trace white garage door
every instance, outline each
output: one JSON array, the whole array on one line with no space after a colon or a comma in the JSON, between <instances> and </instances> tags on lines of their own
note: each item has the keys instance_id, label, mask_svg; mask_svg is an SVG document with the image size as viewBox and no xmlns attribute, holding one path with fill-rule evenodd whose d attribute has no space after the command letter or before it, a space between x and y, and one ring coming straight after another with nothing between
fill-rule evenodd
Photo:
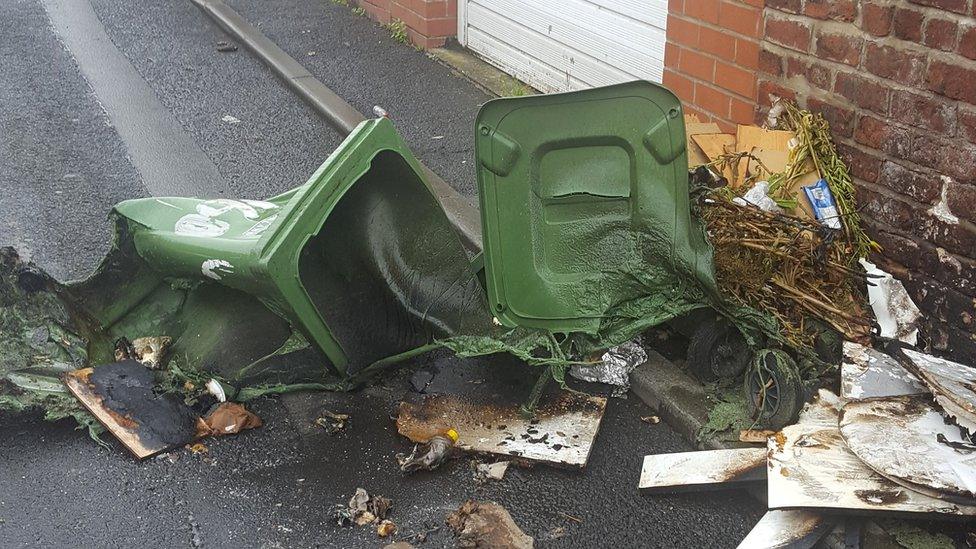
<instances>
[{"instance_id":1,"label":"white garage door","mask_svg":"<svg viewBox=\"0 0 976 549\"><path fill-rule=\"evenodd\" d=\"M458 38L461 43L500 68L544 92L565 91L640 79L661 82L663 71L667 0L458 0L459 27Z\"/></svg>"}]
</instances>

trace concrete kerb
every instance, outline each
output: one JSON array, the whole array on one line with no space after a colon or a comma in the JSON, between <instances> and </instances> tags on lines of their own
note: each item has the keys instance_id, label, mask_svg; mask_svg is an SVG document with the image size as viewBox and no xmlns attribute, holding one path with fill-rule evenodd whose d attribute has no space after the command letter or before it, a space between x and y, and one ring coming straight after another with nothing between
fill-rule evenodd
<instances>
[{"instance_id":1,"label":"concrete kerb","mask_svg":"<svg viewBox=\"0 0 976 549\"><path fill-rule=\"evenodd\" d=\"M278 75L293 92L304 100L344 137L367 118L317 79L303 66L247 21L231 7L218 0L192 0L194 4L206 14L230 36L243 45ZM449 220L457 231L466 249L473 254L481 251L482 236L479 210L425 165L421 164L429 187L441 204Z\"/></svg>"}]
</instances>

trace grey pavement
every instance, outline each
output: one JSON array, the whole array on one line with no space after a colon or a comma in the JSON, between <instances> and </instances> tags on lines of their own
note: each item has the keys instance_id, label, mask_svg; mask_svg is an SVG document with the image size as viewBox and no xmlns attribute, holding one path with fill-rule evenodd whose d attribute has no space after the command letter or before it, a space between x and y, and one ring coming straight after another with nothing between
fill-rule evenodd
<instances>
[{"instance_id":1,"label":"grey pavement","mask_svg":"<svg viewBox=\"0 0 976 549\"><path fill-rule=\"evenodd\" d=\"M210 452L199 456L180 449L169 459L135 462L114 440L102 449L68 422L46 423L37 417L0 415L0 546L188 547L377 547L383 544L370 529L339 528L329 521L328 510L359 487L391 497L395 505L392 517L404 534L443 524L444 515L468 498L499 501L523 528L545 547L734 547L762 514L761 506L741 492L643 497L635 490L642 455L692 449L666 425L646 425L639 418L652 412L636 398L611 401L588 468L582 472L544 467L511 470L503 481L482 486L473 482L467 459L458 460L433 473L402 477L394 456L409 449L390 418L394 406L409 390L406 370L352 394L298 394L254 403L266 425L239 436L206 441ZM57 39L40 0L11 0L0 4L0 148L0 245L14 244L61 279L84 276L109 246L108 210L120 199L149 195L154 187L133 164L130 148L114 124L110 105L101 105L72 55ZM136 3L119 0L91 0L104 31L189 141L209 158L222 180L213 182L214 195L224 184L238 197L261 198L303 183L341 139L245 51L217 53L214 43L226 37L188 1ZM234 0L233 6L344 98L368 114L375 103L385 107L415 152L435 171L473 199L472 129L477 108L489 97L418 51L393 42L382 28L331 2ZM323 408L353 414L351 427L332 438L311 423ZM443 529L422 546L450 546L451 538Z\"/></svg>"}]
</instances>

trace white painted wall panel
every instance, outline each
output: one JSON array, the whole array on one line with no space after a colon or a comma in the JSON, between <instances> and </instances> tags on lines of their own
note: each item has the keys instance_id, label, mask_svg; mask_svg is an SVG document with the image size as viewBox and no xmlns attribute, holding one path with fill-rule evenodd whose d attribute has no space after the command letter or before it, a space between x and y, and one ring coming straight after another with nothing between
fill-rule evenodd
<instances>
[{"instance_id":1,"label":"white painted wall panel","mask_svg":"<svg viewBox=\"0 0 976 549\"><path fill-rule=\"evenodd\" d=\"M660 82L662 78L667 10L667 0L459 0L459 41L485 59L544 92L565 91L639 79Z\"/></svg>"}]
</instances>

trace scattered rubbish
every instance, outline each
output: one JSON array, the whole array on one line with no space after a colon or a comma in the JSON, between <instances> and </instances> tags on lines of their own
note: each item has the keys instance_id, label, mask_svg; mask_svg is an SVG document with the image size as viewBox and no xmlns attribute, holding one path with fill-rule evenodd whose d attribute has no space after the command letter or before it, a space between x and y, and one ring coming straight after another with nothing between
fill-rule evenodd
<instances>
[{"instance_id":1,"label":"scattered rubbish","mask_svg":"<svg viewBox=\"0 0 976 549\"><path fill-rule=\"evenodd\" d=\"M231 124L237 124L241 122L241 120L231 115L226 115L221 118L223 122ZM217 279L220 280L219 276Z\"/></svg>"},{"instance_id":2,"label":"scattered rubbish","mask_svg":"<svg viewBox=\"0 0 976 549\"><path fill-rule=\"evenodd\" d=\"M309 51L305 54L309 57L312 57L317 55L317 52L315 51Z\"/></svg>"},{"instance_id":3,"label":"scattered rubbish","mask_svg":"<svg viewBox=\"0 0 976 549\"><path fill-rule=\"evenodd\" d=\"M216 398L218 402L226 402L227 400L226 392L224 388L220 382L213 378L207 381L206 386L207 391Z\"/></svg>"},{"instance_id":4,"label":"scattered rubbish","mask_svg":"<svg viewBox=\"0 0 976 549\"><path fill-rule=\"evenodd\" d=\"M557 514L568 520L581 524L584 522L581 518L559 511Z\"/></svg>"},{"instance_id":5,"label":"scattered rubbish","mask_svg":"<svg viewBox=\"0 0 976 549\"><path fill-rule=\"evenodd\" d=\"M739 432L739 441L746 443L759 443L766 444L769 437L775 435L776 431L770 430L762 430L746 429Z\"/></svg>"},{"instance_id":6,"label":"scattered rubbish","mask_svg":"<svg viewBox=\"0 0 976 549\"><path fill-rule=\"evenodd\" d=\"M491 548L532 549L534 545L534 539L527 535L516 525L508 511L500 505L493 503L484 503L469 500L461 505L459 509L448 516L446 520L448 526L452 528L457 538L457 547L464 548Z\"/></svg>"},{"instance_id":7,"label":"scattered rubbish","mask_svg":"<svg viewBox=\"0 0 976 549\"><path fill-rule=\"evenodd\" d=\"M379 532L379 526L384 522L392 506L392 501L382 496L375 495L371 496L362 488L358 487L346 505L338 504L334 506L330 514L331 518L336 521L338 526L363 526L369 524L376 524ZM383 526L384 530L389 530L390 526ZM390 522L394 531L396 527Z\"/></svg>"},{"instance_id":8,"label":"scattered rubbish","mask_svg":"<svg viewBox=\"0 0 976 549\"><path fill-rule=\"evenodd\" d=\"M969 451L961 451L956 444L967 446L968 438L963 437L958 426L946 424L944 417L933 407L930 395L915 395L855 401L846 404L841 413L839 427L848 448L865 464L884 477L910 489L935 497L966 505L976 505L976 448L971 445Z\"/></svg>"},{"instance_id":9,"label":"scattered rubbish","mask_svg":"<svg viewBox=\"0 0 976 549\"><path fill-rule=\"evenodd\" d=\"M334 435L345 429L351 416L347 414L334 413L328 410L323 410L322 415L314 420L314 423L325 430L330 435Z\"/></svg>"},{"instance_id":10,"label":"scattered rubbish","mask_svg":"<svg viewBox=\"0 0 976 549\"><path fill-rule=\"evenodd\" d=\"M652 455L648 455L644 457L638 488L644 493L666 493L699 490L713 488L733 488L743 482L762 480L765 476L766 449L761 448L741 448Z\"/></svg>"},{"instance_id":11,"label":"scattered rubbish","mask_svg":"<svg viewBox=\"0 0 976 549\"><path fill-rule=\"evenodd\" d=\"M808 186L803 186L802 188L814 211L816 219L829 228L836 230L842 229L842 227L837 206L829 187L825 179L819 179L815 184Z\"/></svg>"},{"instance_id":12,"label":"scattered rubbish","mask_svg":"<svg viewBox=\"0 0 976 549\"><path fill-rule=\"evenodd\" d=\"M222 52L232 52L237 51L238 47L236 45L226 41L218 41L216 44L217 51Z\"/></svg>"},{"instance_id":13,"label":"scattered rubbish","mask_svg":"<svg viewBox=\"0 0 976 549\"><path fill-rule=\"evenodd\" d=\"M446 136L442 135L431 136L432 141L433 140L439 140L444 138Z\"/></svg>"},{"instance_id":14,"label":"scattered rubbish","mask_svg":"<svg viewBox=\"0 0 976 549\"><path fill-rule=\"evenodd\" d=\"M800 422L784 428L778 436L769 439L767 468L768 502L769 509L823 509L864 512L874 511L916 513L945 517L951 515L976 517L976 506L966 506L933 498L902 486L877 473L861 461L847 446L838 426L839 412L833 404L816 401L805 412L813 409L817 412L801 414Z\"/></svg>"},{"instance_id":15,"label":"scattered rubbish","mask_svg":"<svg viewBox=\"0 0 976 549\"><path fill-rule=\"evenodd\" d=\"M157 337L141 337L131 341L124 337L118 339L115 344L115 362L119 362L133 358L153 370L161 369L164 365L173 339L165 335Z\"/></svg>"},{"instance_id":16,"label":"scattered rubbish","mask_svg":"<svg viewBox=\"0 0 976 549\"><path fill-rule=\"evenodd\" d=\"M372 109L373 114L378 118L388 118L389 116L388 112L380 106L374 105Z\"/></svg>"},{"instance_id":17,"label":"scattered rubbish","mask_svg":"<svg viewBox=\"0 0 976 549\"><path fill-rule=\"evenodd\" d=\"M214 436L236 434L243 430L262 427L262 420L252 412L248 411L243 404L229 402L222 402L202 420L209 429L208 434Z\"/></svg>"},{"instance_id":18,"label":"scattered rubbish","mask_svg":"<svg viewBox=\"0 0 976 549\"><path fill-rule=\"evenodd\" d=\"M397 531L397 527L392 521L388 520L383 520L376 526L377 534L381 537L387 537L393 535Z\"/></svg>"},{"instance_id":19,"label":"scattered rubbish","mask_svg":"<svg viewBox=\"0 0 976 549\"><path fill-rule=\"evenodd\" d=\"M400 405L397 425L399 433L416 442L425 442L434 436L454 427L459 436L456 447L465 452L496 454L581 468L585 466L606 406L606 398L587 395L574 392L563 391L539 406L534 419L526 419L520 412L518 405L479 404L453 395L427 395L420 404L404 402Z\"/></svg>"},{"instance_id":20,"label":"scattered rubbish","mask_svg":"<svg viewBox=\"0 0 976 549\"><path fill-rule=\"evenodd\" d=\"M475 467L476 479L481 481L488 480L502 480L510 464L510 461L501 461L488 464L484 463L478 463Z\"/></svg>"},{"instance_id":21,"label":"scattered rubbish","mask_svg":"<svg viewBox=\"0 0 976 549\"><path fill-rule=\"evenodd\" d=\"M930 393L923 383L902 367L896 359L880 351L857 343L845 341L843 345L844 358L841 368L840 396L846 400L858 400L879 397L887 397Z\"/></svg>"},{"instance_id":22,"label":"scattered rubbish","mask_svg":"<svg viewBox=\"0 0 976 549\"><path fill-rule=\"evenodd\" d=\"M917 344L918 323L921 319L921 313L908 294L903 284L891 275L865 259L861 257L860 262L867 275L869 283L867 287L868 301L874 312L876 321L880 328L880 336L887 338L896 339L913 346Z\"/></svg>"},{"instance_id":23,"label":"scattered rubbish","mask_svg":"<svg viewBox=\"0 0 976 549\"><path fill-rule=\"evenodd\" d=\"M650 424L657 424L661 422L660 417L655 415L650 415L652 416L641 416L641 421Z\"/></svg>"},{"instance_id":24,"label":"scattered rubbish","mask_svg":"<svg viewBox=\"0 0 976 549\"><path fill-rule=\"evenodd\" d=\"M783 213L782 209L774 200L769 197L769 183L766 181L759 181L741 197L734 198L733 202L742 206L753 205L764 211L770 212Z\"/></svg>"},{"instance_id":25,"label":"scattered rubbish","mask_svg":"<svg viewBox=\"0 0 976 549\"><path fill-rule=\"evenodd\" d=\"M563 526L559 526L551 529L540 536L540 541L551 541L563 538L567 535L567 529Z\"/></svg>"},{"instance_id":26,"label":"scattered rubbish","mask_svg":"<svg viewBox=\"0 0 976 549\"><path fill-rule=\"evenodd\" d=\"M615 386L611 396L620 397L625 396L630 386L630 374L634 369L647 361L648 357L639 338L632 341L621 344L608 350L603 354L599 363L574 365L569 370L572 376L583 381L603 383Z\"/></svg>"},{"instance_id":27,"label":"scattered rubbish","mask_svg":"<svg viewBox=\"0 0 976 549\"><path fill-rule=\"evenodd\" d=\"M442 433L435 434L421 444L415 444L411 454L404 457L398 456L401 471L405 473L411 473L422 470L433 470L449 459L454 456L454 448L459 439L458 432L452 428L448 428Z\"/></svg>"},{"instance_id":28,"label":"scattered rubbish","mask_svg":"<svg viewBox=\"0 0 976 549\"><path fill-rule=\"evenodd\" d=\"M208 447L205 444L197 442L187 446L187 448L192 454L197 455L207 454L209 451Z\"/></svg>"},{"instance_id":29,"label":"scattered rubbish","mask_svg":"<svg viewBox=\"0 0 976 549\"><path fill-rule=\"evenodd\" d=\"M64 381L69 390L97 419L115 437L140 460L170 449L188 444L197 437L199 417L178 396L170 393L156 394L153 373L137 361L132 359L74 371L65 375Z\"/></svg>"},{"instance_id":30,"label":"scattered rubbish","mask_svg":"<svg viewBox=\"0 0 976 549\"><path fill-rule=\"evenodd\" d=\"M936 401L948 415L954 419L956 423L967 430L971 436L976 436L976 375L976 368L939 358L906 348L901 350L909 360L905 365L927 386L934 396Z\"/></svg>"},{"instance_id":31,"label":"scattered rubbish","mask_svg":"<svg viewBox=\"0 0 976 549\"><path fill-rule=\"evenodd\" d=\"M834 521L820 514L803 510L769 510L760 520L738 546L739 549L808 549L814 546L834 525Z\"/></svg>"}]
</instances>

